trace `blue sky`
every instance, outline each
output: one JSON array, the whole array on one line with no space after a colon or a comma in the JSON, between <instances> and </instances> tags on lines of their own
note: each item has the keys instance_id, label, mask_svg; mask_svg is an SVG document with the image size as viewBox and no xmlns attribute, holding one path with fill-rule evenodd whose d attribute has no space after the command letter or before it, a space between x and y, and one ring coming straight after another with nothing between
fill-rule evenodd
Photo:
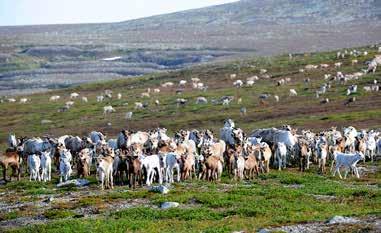
<instances>
[{"instance_id":1,"label":"blue sky","mask_svg":"<svg viewBox=\"0 0 381 233\"><path fill-rule=\"evenodd\" d=\"M107 22L116 22L155 15L208 6L232 2L237 0L0 0L0 26L11 25L55 24L62 23L84 23Z\"/></svg>"}]
</instances>

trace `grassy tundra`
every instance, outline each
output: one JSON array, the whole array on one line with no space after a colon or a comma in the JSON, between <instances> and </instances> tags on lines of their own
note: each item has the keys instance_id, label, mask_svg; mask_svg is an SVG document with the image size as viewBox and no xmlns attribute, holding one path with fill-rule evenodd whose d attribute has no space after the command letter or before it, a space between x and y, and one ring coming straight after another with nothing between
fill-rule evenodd
<instances>
[{"instance_id":1,"label":"grassy tundra","mask_svg":"<svg viewBox=\"0 0 381 233\"><path fill-rule=\"evenodd\" d=\"M129 231L148 232L231 232L235 230L244 230L249 233L261 227L285 225L317 221L323 221L335 215L366 217L371 215L380 217L381 194L380 189L380 172L366 175L361 180L351 179L344 181L316 175L317 170L313 169L307 173L301 174L293 169L282 171L271 170L269 175L260 175L255 181L236 183L224 177L221 183L217 184L194 180L173 185L169 194L165 195L149 192L144 187L133 191L128 189L124 186L117 186L113 191L100 191L94 179L87 189L72 188L58 189L52 184L45 184L26 181L19 183L14 182L0 187L0 192L4 193L1 200L14 204L21 201L25 206L0 215L1 223L22 217L44 219L35 223L49 223L45 225L31 225L20 228L2 228L7 231L12 232L121 232ZM157 207L164 201L175 201L180 203L180 208L161 210ZM347 226L349 232L360 230L371 230L368 225L358 226ZM54 200L48 204L44 202L48 196L53 196ZM381 164L379 162L375 168L379 169ZM56 178L53 183L57 182Z\"/></svg>"},{"instance_id":2,"label":"grassy tundra","mask_svg":"<svg viewBox=\"0 0 381 233\"><path fill-rule=\"evenodd\" d=\"M330 98L329 104L321 104L315 97L315 92L324 81L324 73L336 74L338 70L346 74L356 72L366 67L364 63L377 54L375 49L361 48L368 51L369 55L357 57L359 64L351 65L352 57L338 60L335 52L299 55L290 60L287 56L268 58L258 58L226 64L219 64L195 67L186 70L116 81L92 84L41 94L26 96L32 100L27 104L11 103L0 103L0 137L3 150L6 146L6 137L9 131L19 136L41 136L46 134L57 136L65 134L86 135L92 130L103 130L111 139L123 128L138 130L164 126L173 132L179 129L208 128L218 132L224 119L231 118L248 133L255 128L289 124L297 128L323 129L333 126L354 126L358 128L381 128L381 92L364 92L362 87L380 78L380 70L373 74L369 74L356 81L351 81L344 85L333 82L332 87L322 98ZM47 184L24 181L0 185L0 207L7 206L7 211L0 212L0 231L19 232L111 232L124 231L155 232L230 232L236 230L254 231L259 228L325 220L335 215L356 216L367 219L370 215L380 217L381 196L380 187L380 161L373 164L366 164L367 170L359 181L352 178L344 181L328 176L319 176L315 167L303 174L293 169L279 172L272 169L268 175L261 175L253 181L236 183L224 176L221 183L215 184L195 180L174 185L168 195L154 194L143 188L133 191L124 186L118 186L112 191L100 191L94 178L90 178L91 184L83 189L72 187L59 189L55 187L57 177ZM236 73L238 79L246 80L249 76L258 75L261 68L267 69L272 78L261 79L252 87L235 88L229 74ZM79 98L69 112L56 112L69 98L71 92L77 92L90 100L83 104ZM358 85L357 102L345 106L347 87L354 82ZM227 95L235 96L235 100L227 107L212 104L210 100ZM189 80L197 76L208 88L207 92L193 90ZM96 96L101 94L106 88L113 91L114 99L96 103ZM299 72L306 64L316 64L329 63L330 68ZM180 203L180 208L165 210L157 209L162 201L175 201ZM359 230L372 231L370 226L349 225L342 229L350 232ZM161 92L146 98L139 97L148 88L160 88ZM281 96L277 104L272 96L261 104L258 96L263 93ZM177 83L183 79L189 81L182 94L176 95ZM141 110L134 110L134 102L148 102L149 108ZM116 109L115 113L104 116L102 108L110 104ZM276 79L291 77L291 82L283 86L276 86ZM204 105L195 105L195 98L205 96L210 102ZM176 107L176 98L185 98L189 102L184 106ZM168 81L176 83L174 88L164 88L159 85ZM60 95L61 99L56 102L48 102L51 95ZM291 87L299 93L297 97L288 97ZM130 110L134 113L132 119L127 121L124 114ZM247 116L240 116L240 110L243 106L247 108ZM338 69L332 64L339 61L344 65ZM51 124L41 124L41 120L52 120ZM116 95L119 91L124 96L118 101ZM44 201L50 196L54 197L53 202ZM304 83L305 78L311 78L309 85ZM160 102L159 107L153 103L157 98ZM237 103L237 98L242 98L242 104ZM48 223L34 225L29 223Z\"/></svg>"}]
</instances>

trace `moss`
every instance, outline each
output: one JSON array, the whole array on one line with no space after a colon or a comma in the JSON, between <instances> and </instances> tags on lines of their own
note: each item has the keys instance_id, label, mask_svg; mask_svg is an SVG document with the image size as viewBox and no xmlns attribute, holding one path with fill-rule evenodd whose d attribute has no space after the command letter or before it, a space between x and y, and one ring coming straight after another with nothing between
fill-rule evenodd
<instances>
[{"instance_id":1,"label":"moss","mask_svg":"<svg viewBox=\"0 0 381 233\"><path fill-rule=\"evenodd\" d=\"M76 215L74 212L68 210L54 209L53 210L49 210L45 211L43 215L47 218L50 219L60 219L65 218L72 217Z\"/></svg>"}]
</instances>

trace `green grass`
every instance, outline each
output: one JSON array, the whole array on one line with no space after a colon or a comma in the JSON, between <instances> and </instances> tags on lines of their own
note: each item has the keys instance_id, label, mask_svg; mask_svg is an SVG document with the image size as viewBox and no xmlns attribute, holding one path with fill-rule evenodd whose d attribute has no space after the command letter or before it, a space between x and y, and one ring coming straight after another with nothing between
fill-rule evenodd
<instances>
[{"instance_id":1,"label":"green grass","mask_svg":"<svg viewBox=\"0 0 381 233\"><path fill-rule=\"evenodd\" d=\"M143 190L137 191L137 195L130 195L132 192L123 192L124 195L116 196L114 200L121 198L146 198L156 205L164 201L176 201L181 204L179 208L165 210L143 207L136 207L116 212L93 219L69 219L59 220L43 225L35 225L12 230L8 232L74 232L122 232L126 231L147 232L230 232L236 230L242 230L250 232L262 227L273 226L314 221L323 221L335 215L354 216L381 215L379 208L381 204L381 194L380 189L370 189L364 185L368 184L366 179L357 181L353 180L341 181L328 177L318 176L314 171L301 174L292 170L286 171L272 171L267 175L262 175L251 183L237 183L228 179L225 183L215 184L198 181L175 184L168 195L162 195L148 192ZM45 211L44 215L51 219L60 219L74 216L72 211L59 210ZM334 200L318 200L312 194L336 196ZM86 205L95 205L99 203L93 199L86 198L79 202ZM301 184L301 188L295 189L284 186L291 184ZM353 182L358 183L357 187L349 187ZM375 178L376 174L368 176L369 180ZM375 180L380 186L380 179ZM121 192L111 192L115 195ZM105 196L110 197L111 193Z\"/></svg>"},{"instance_id":2,"label":"green grass","mask_svg":"<svg viewBox=\"0 0 381 233\"><path fill-rule=\"evenodd\" d=\"M12 212L5 213L1 213L0 216L0 221L9 220L15 219L19 217L19 213L16 211L10 211Z\"/></svg>"},{"instance_id":3,"label":"green grass","mask_svg":"<svg viewBox=\"0 0 381 233\"><path fill-rule=\"evenodd\" d=\"M71 217L75 216L75 213L71 211L67 210L46 210L43 215L48 219L59 219Z\"/></svg>"}]
</instances>

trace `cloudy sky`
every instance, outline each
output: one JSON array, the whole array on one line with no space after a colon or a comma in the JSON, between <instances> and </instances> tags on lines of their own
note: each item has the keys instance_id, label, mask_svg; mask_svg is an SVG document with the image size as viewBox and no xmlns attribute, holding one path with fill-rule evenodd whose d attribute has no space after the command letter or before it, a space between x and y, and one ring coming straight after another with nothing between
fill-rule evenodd
<instances>
[{"instance_id":1,"label":"cloudy sky","mask_svg":"<svg viewBox=\"0 0 381 233\"><path fill-rule=\"evenodd\" d=\"M126 20L179 11L232 2L237 0L0 0L0 25L22 25L45 24L87 23L104 22L117 22Z\"/></svg>"}]
</instances>

